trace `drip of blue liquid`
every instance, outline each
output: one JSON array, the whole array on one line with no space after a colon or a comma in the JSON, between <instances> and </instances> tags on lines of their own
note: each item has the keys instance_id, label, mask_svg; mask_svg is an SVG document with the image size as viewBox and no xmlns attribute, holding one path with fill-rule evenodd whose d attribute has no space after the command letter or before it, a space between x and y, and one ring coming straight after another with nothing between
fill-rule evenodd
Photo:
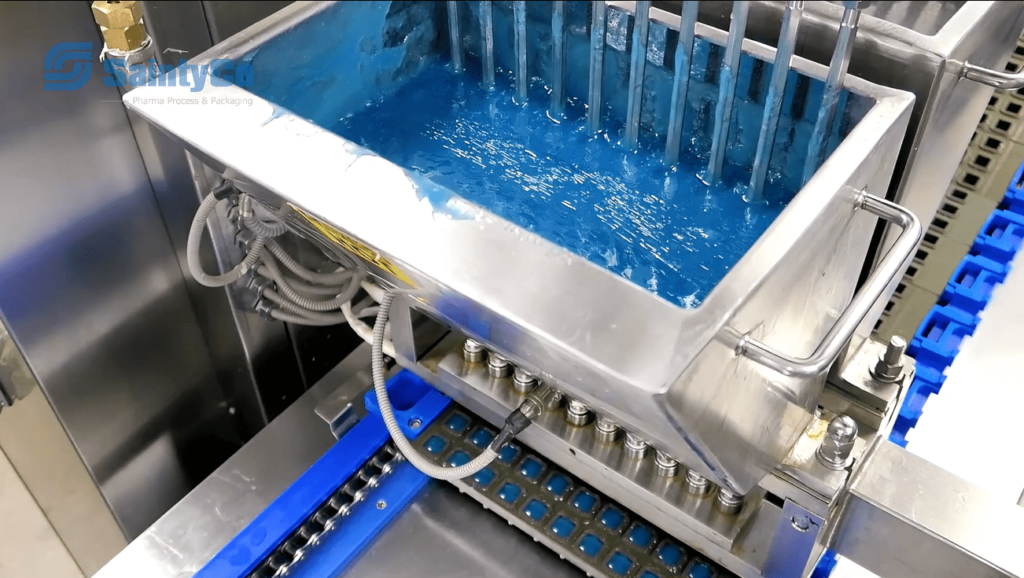
<instances>
[{"instance_id":1,"label":"drip of blue liquid","mask_svg":"<svg viewBox=\"0 0 1024 578\"><path fill-rule=\"evenodd\" d=\"M585 103L570 99L563 118L549 117L547 89L535 78L527 105L513 104L513 79L508 71L498 71L495 91L484 91L474 74L453 74L441 63L433 63L394 93L340 120L331 130L405 168L415 171L497 215L611 271L680 307L696 308L777 217L792 194L769 182L764 201L749 202L743 197L750 170L726 165L721 183L706 184L699 179L708 161L684 155L677 166L667 167L663 161L664 137L642 132L639 150L630 153L621 146L621 122L607 116L603 126L613 128L595 135L587 128Z\"/></svg>"}]
</instances>

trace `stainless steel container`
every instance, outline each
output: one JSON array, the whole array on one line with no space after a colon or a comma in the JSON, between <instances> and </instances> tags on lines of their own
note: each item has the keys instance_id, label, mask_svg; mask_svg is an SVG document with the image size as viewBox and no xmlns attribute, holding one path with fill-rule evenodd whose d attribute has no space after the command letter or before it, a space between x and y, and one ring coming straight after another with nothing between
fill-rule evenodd
<instances>
[{"instance_id":1,"label":"stainless steel container","mask_svg":"<svg viewBox=\"0 0 1024 578\"><path fill-rule=\"evenodd\" d=\"M518 227L300 117L237 86L149 86L132 91L124 103L173 136L210 167L269 204L296 206L292 224L330 251L355 253L381 281L412 291L406 298L418 309L482 343L720 485L744 494L784 459L811 419L827 370L872 306L889 296L920 238L922 228L910 212L883 200L912 109L913 95L848 77L846 87L867 105L859 121L777 220L696 309L680 308L556 245ZM319 90L378 82L341 65L313 68L318 55L358 48L351 35L371 33L344 13L372 3L297 3L193 60L193 65L224 59L239 62L278 62L281 76L256 79L268 91L302 79L301 99L309 111L332 104ZM897 246L854 296L877 217L898 222L904 231ZM427 55L444 49L444 19L402 37ZM655 9L651 14L652 33L678 28L679 17ZM796 58L792 67L803 76L822 80L827 68ZM746 39L743 52L770 63L775 50ZM374 77L395 80L402 63L380 59ZM696 37L724 46L726 32L699 24ZM400 357L416 360L411 344L395 343ZM251 103L243 106L213 106L214 100ZM608 11L627 11L630 3L615 3ZM424 7L426 19L444 13ZM353 52L352 67L363 58Z\"/></svg>"},{"instance_id":2,"label":"stainless steel container","mask_svg":"<svg viewBox=\"0 0 1024 578\"><path fill-rule=\"evenodd\" d=\"M1024 2L946 1L877 1L864 4L849 73L873 83L912 92L916 98L905 139L901 147L888 197L913 211L923 223L932 222L994 89L989 86L965 78L964 63L1001 71L1024 27ZM829 63L843 9L839 2L807 2L797 41L796 54L820 63ZM747 36L775 47L785 2L752 2ZM728 26L732 1L701 1L700 20L716 27ZM891 246L898 232L889 232L884 248ZM667 7L680 2L666 2Z\"/></svg>"}]
</instances>

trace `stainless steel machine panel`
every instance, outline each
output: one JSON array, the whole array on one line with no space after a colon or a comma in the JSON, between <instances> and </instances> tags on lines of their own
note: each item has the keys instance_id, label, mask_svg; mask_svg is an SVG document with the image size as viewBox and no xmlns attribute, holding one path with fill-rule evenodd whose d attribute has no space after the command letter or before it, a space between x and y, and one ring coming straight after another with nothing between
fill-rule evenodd
<instances>
[{"instance_id":1,"label":"stainless steel machine panel","mask_svg":"<svg viewBox=\"0 0 1024 578\"><path fill-rule=\"evenodd\" d=\"M921 233L919 223L897 207L871 198L885 191L913 104L913 96L848 77L848 91L868 99L871 108L766 233L696 309L679 308L538 237L241 88L208 85L196 93L182 87L143 87L126 96L125 104L173 136L238 187L273 204L289 203L316 217L314 227L292 212L291 222L322 242L334 236L333 250L359 249L373 272L390 283L413 288L421 309L494 348L726 488L746 493L782 460L808 424L828 367L873 304L891 291ZM196 62L269 53L267 45L302 26L303 41L311 46L330 41L332 30L316 22L334 19L349 5L296 4L200 56ZM857 297L851 301L877 215L898 219L906 229L900 246ZM251 99L252 106L228 108L174 103L180 97ZM792 68L811 78L824 79L826 68L798 58ZM720 46L727 40L723 31L698 24L696 35ZM774 50L748 40L742 44L744 52L770 62ZM678 17L656 10L651 15L658 26L678 27ZM548 289L542 295L521 291L520 279ZM617 3L609 8L630 14L632 3Z\"/></svg>"}]
</instances>

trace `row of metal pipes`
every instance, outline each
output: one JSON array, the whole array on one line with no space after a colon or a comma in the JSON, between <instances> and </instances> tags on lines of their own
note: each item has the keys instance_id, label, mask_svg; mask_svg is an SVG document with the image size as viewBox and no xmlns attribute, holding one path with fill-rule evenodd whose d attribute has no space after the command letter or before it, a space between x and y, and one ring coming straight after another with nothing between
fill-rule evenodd
<instances>
[{"instance_id":1,"label":"row of metal pipes","mask_svg":"<svg viewBox=\"0 0 1024 578\"><path fill-rule=\"evenodd\" d=\"M750 198L758 198L762 195L781 113L781 108L804 5L804 1L789 1L785 8L749 185ZM806 184L821 163L852 53L859 20L859 2L844 2L845 9L804 167L802 182ZM716 183L721 177L734 105L740 59L750 6L749 1L735 1L722 64L711 149L705 180ZM676 164L680 152L699 1L685 1L682 6L665 153L666 164ZM638 147L641 111L649 35L651 1L637 1L633 31L624 144L630 151ZM588 125L596 133L601 127L604 59L607 7L604 1L592 2L588 104ZM565 103L566 34L564 1L554 1L552 13L552 49L551 114L557 117L564 113ZM515 56L515 101L523 105L528 97L526 1L514 1L513 6ZM492 1L479 1L483 87L490 89L495 85L495 73ZM452 64L456 73L465 70L458 13L460 1L447 1Z\"/></svg>"}]
</instances>

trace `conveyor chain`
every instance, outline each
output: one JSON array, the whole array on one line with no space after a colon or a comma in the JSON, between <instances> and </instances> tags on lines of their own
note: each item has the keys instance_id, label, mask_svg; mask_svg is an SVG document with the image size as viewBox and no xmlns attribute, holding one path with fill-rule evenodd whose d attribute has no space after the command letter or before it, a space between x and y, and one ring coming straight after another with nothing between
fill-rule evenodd
<instances>
[{"instance_id":1,"label":"conveyor chain","mask_svg":"<svg viewBox=\"0 0 1024 578\"><path fill-rule=\"evenodd\" d=\"M396 463L403 458L396 450L393 444L389 442L380 449L327 500L318 508L250 574L248 578L275 578L286 575L289 567L311 549L316 547L317 538L335 525L363 500L370 491L379 485L381 479L392 472Z\"/></svg>"}]
</instances>

